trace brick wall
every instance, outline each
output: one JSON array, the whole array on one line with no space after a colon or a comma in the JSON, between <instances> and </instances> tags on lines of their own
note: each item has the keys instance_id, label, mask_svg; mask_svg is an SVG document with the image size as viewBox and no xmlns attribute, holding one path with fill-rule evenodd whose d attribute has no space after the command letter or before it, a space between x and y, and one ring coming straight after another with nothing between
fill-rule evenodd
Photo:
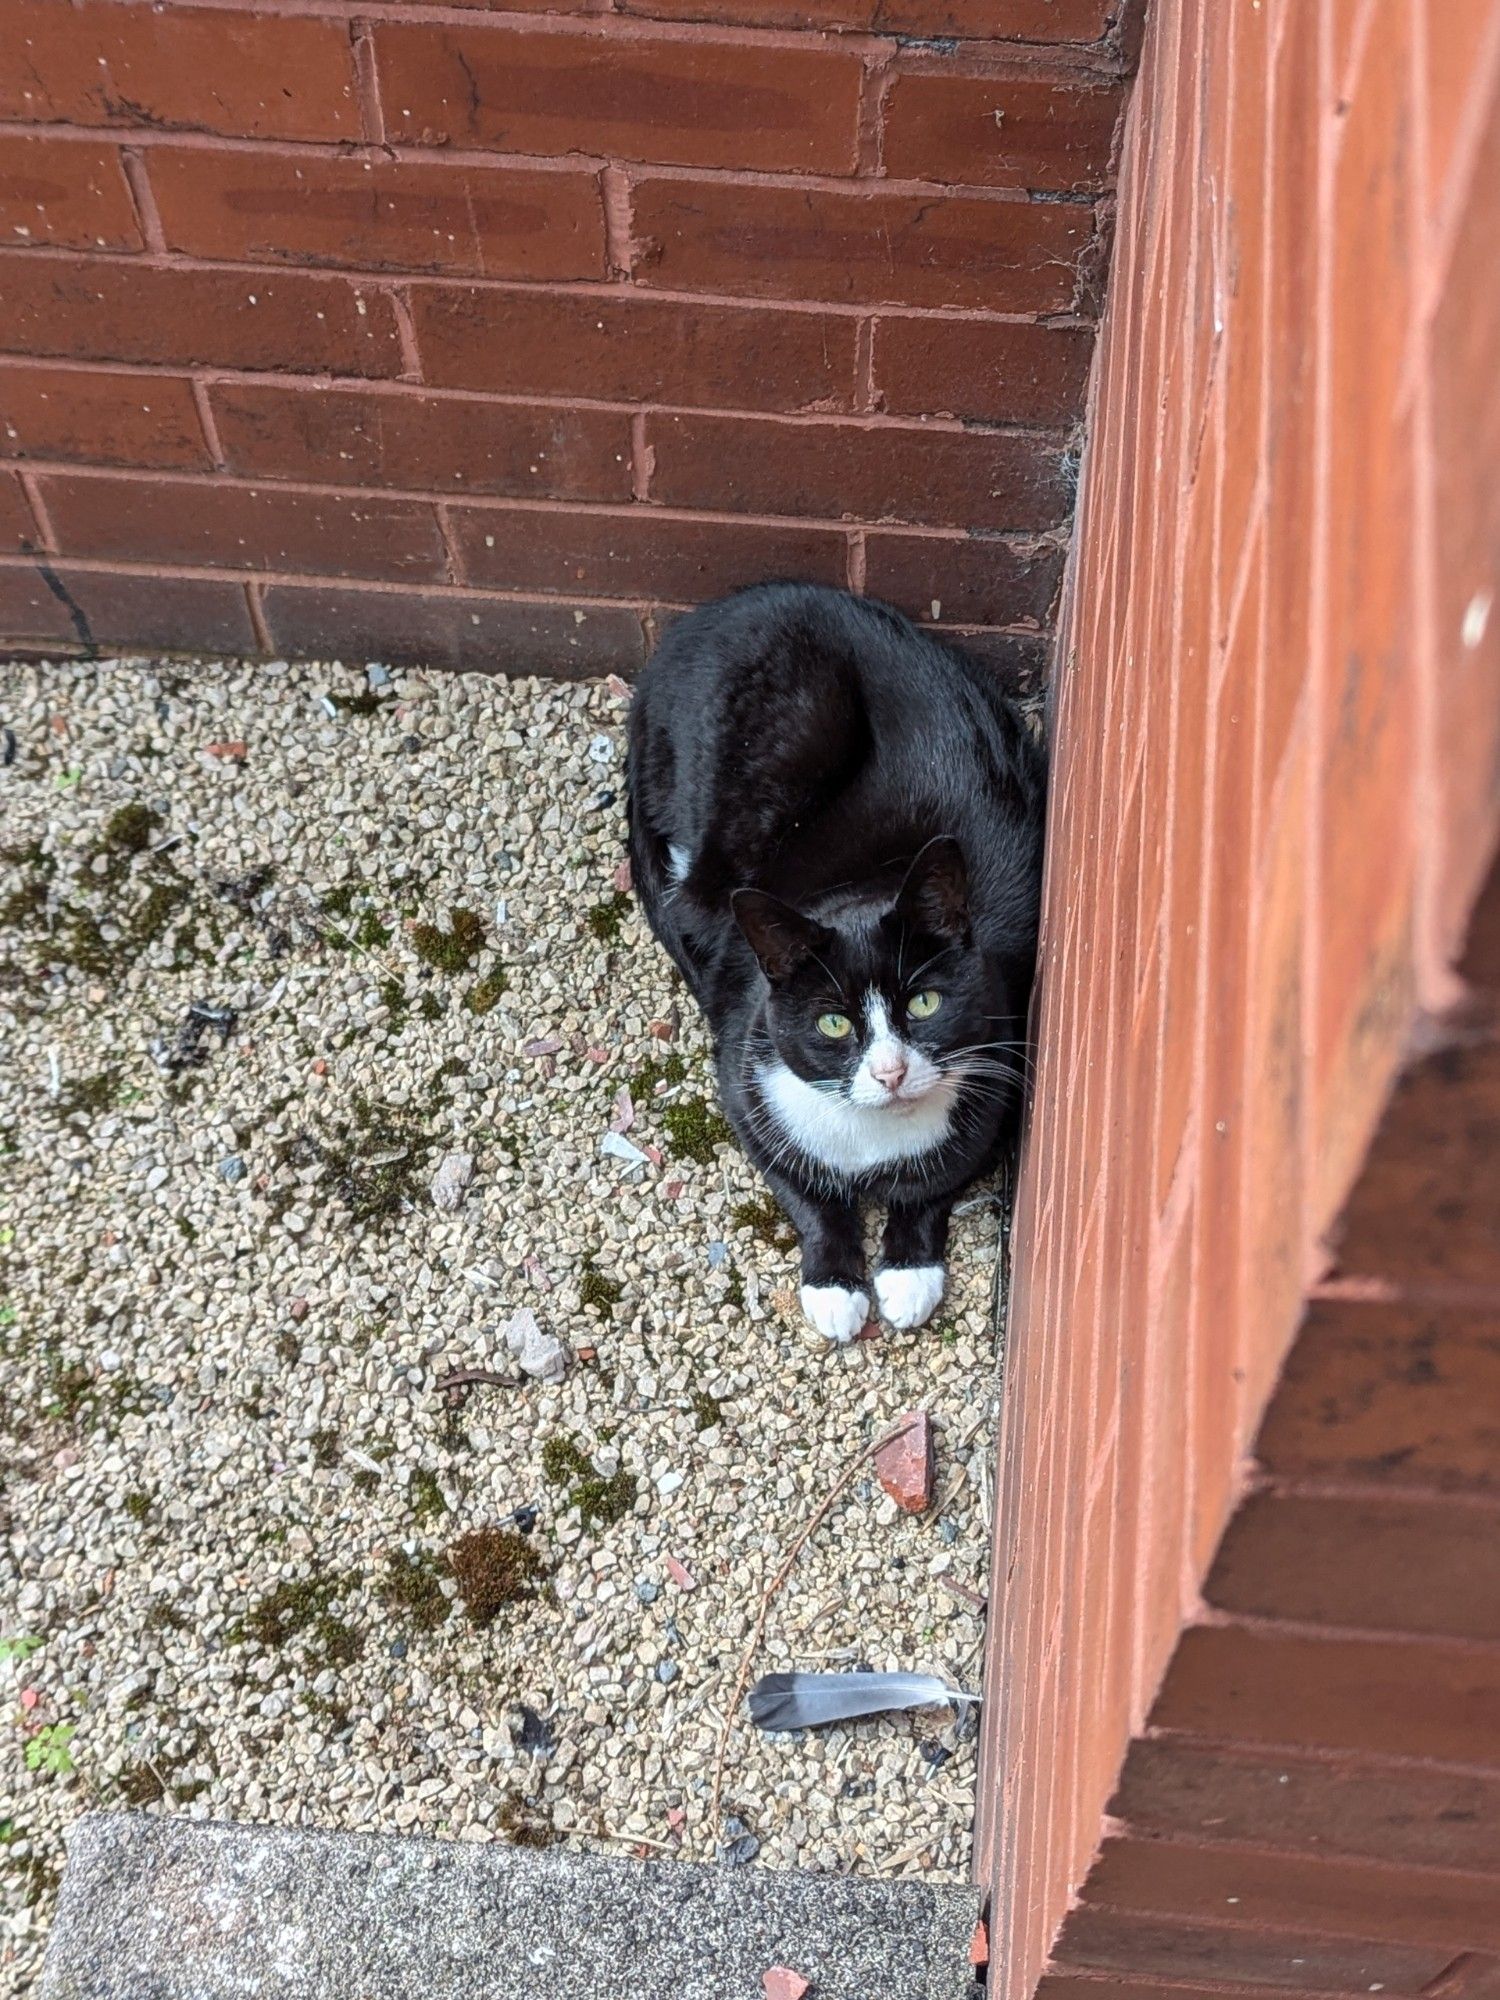
<instances>
[{"instance_id":1,"label":"brick wall","mask_svg":"<svg viewBox=\"0 0 1500 2000\"><path fill-rule=\"evenodd\" d=\"M1488 0L1155 0L1124 140L1114 272L1096 367L1078 534L1056 670L1056 760L1039 1013L1039 1072L1021 1200L996 1545L981 1864L993 1887L997 1980L1009 1997L1030 1993L1096 1849L1127 1743L1137 1777L1161 1738L1256 1742L1235 1785L1178 1751L1175 1804L1129 1784L1114 1808L1154 1837L1239 1825L1249 1846L1287 1834L1280 1907L1295 1910L1296 1856L1392 1793L1390 1771L1327 1775L1387 1731L1396 1760L1444 1765L1411 1818L1440 1868L1491 1838L1497 1763L1493 1634L1477 1635L1441 1584L1467 1561L1452 1538L1476 1522L1391 1517L1379 1557L1358 1554L1321 1488L1314 1520L1278 1512L1291 1490L1257 1503L1283 1539L1237 1523L1205 1605L1200 1585L1246 1478L1258 1423L1315 1286L1310 1337L1334 1310L1328 1241L1402 1062L1449 1035L1463 983L1451 969L1496 837L1500 759L1500 3ZM1284 1938L1206 1943L1192 1898L1239 1893L1194 1852L1173 1872L1117 1854L1062 1938L1059 1985L1122 1981L1130 1992L1284 1987L1458 1993L1432 1950L1464 1929L1434 1916L1417 1952L1310 1957ZM1400 1302L1417 1264L1453 1306L1495 1313L1494 1087L1478 1058L1465 1173L1490 1197L1483 1227L1465 1219L1458 1185L1410 1169L1460 1102L1413 1082L1393 1102L1392 1168L1363 1184L1348 1227L1358 1296ZM1278 1621L1368 1626L1371 1564L1388 1572L1405 1531L1404 1580L1387 1609L1396 1647L1440 1615L1461 1644L1431 1657L1326 1649L1309 1676ZM1315 1811L1266 1747L1289 1742L1326 1773ZM1479 1326L1458 1397L1493 1393L1493 1343ZM1496 1465L1494 1427L1467 1445ZM1405 1850L1389 1810L1386 1859ZM1281 1634L1256 1650L1258 1616Z\"/></svg>"},{"instance_id":2,"label":"brick wall","mask_svg":"<svg viewBox=\"0 0 1500 2000\"><path fill-rule=\"evenodd\" d=\"M868 587L974 642L1007 667L1035 668L1057 591L1074 483L1073 444L1107 250L1114 146L1132 40L1118 0L583 0L552 11L335 0L6 0L0 11L0 524L0 643L182 647L594 672L637 665L660 613L769 573Z\"/></svg>"}]
</instances>

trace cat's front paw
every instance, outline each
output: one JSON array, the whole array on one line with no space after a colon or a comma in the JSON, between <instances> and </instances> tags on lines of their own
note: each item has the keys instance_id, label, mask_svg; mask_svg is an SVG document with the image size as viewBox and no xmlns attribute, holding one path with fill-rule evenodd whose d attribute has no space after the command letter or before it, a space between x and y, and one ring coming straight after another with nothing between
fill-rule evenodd
<instances>
[{"instance_id":1,"label":"cat's front paw","mask_svg":"<svg viewBox=\"0 0 1500 2000\"><path fill-rule=\"evenodd\" d=\"M877 1272L874 1279L876 1295L882 1317L892 1326L899 1329L911 1329L923 1325L935 1311L943 1295L946 1272L943 1264L911 1267L887 1267Z\"/></svg>"},{"instance_id":2,"label":"cat's front paw","mask_svg":"<svg viewBox=\"0 0 1500 2000\"><path fill-rule=\"evenodd\" d=\"M854 1291L838 1286L820 1286L802 1285L800 1295L804 1314L813 1327L828 1340L841 1344L851 1342L867 1322L869 1314L869 1300L865 1291Z\"/></svg>"}]
</instances>

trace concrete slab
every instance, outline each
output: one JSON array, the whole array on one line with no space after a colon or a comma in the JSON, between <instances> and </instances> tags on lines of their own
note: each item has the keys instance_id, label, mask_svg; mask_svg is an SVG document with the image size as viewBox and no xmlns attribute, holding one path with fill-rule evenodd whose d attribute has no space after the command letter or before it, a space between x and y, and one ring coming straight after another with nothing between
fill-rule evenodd
<instances>
[{"instance_id":1,"label":"concrete slab","mask_svg":"<svg viewBox=\"0 0 1500 2000\"><path fill-rule=\"evenodd\" d=\"M764 2000L763 1973L778 1964L800 1971L811 1983L810 2000L973 2000L967 1948L978 1911L977 1893L963 1886L719 1868L419 1839L201 1823L135 1814L99 1814L76 1825L41 1989L47 2000L486 2000Z\"/></svg>"}]
</instances>

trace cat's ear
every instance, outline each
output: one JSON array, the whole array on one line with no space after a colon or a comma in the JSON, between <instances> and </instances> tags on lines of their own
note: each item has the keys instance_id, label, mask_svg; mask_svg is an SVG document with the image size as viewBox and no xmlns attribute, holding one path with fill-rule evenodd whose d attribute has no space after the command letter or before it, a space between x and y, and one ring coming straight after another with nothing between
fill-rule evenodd
<instances>
[{"instance_id":1,"label":"cat's ear","mask_svg":"<svg viewBox=\"0 0 1500 2000\"><path fill-rule=\"evenodd\" d=\"M927 842L912 861L896 901L896 913L922 935L961 942L969 933L968 877L962 850L956 838L940 835Z\"/></svg>"},{"instance_id":2,"label":"cat's ear","mask_svg":"<svg viewBox=\"0 0 1500 2000\"><path fill-rule=\"evenodd\" d=\"M784 982L816 955L827 937L823 927L774 896L759 890L746 888L735 891L730 899L733 916L772 984Z\"/></svg>"}]
</instances>

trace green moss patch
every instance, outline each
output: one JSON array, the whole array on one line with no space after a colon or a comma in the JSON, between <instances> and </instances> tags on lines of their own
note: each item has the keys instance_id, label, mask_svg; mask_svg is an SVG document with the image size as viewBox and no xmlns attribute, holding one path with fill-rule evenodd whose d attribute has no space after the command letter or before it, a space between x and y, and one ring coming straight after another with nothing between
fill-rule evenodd
<instances>
[{"instance_id":1,"label":"green moss patch","mask_svg":"<svg viewBox=\"0 0 1500 2000\"><path fill-rule=\"evenodd\" d=\"M398 1549L390 1558L378 1587L382 1602L421 1633L432 1633L448 1619L453 1606L441 1587L444 1571L436 1559L425 1553L413 1555Z\"/></svg>"},{"instance_id":2,"label":"green moss patch","mask_svg":"<svg viewBox=\"0 0 1500 2000\"><path fill-rule=\"evenodd\" d=\"M585 914L586 927L594 938L607 945L613 945L619 940L624 919L631 906L631 897L623 891L615 891L610 897L592 906Z\"/></svg>"},{"instance_id":3,"label":"green moss patch","mask_svg":"<svg viewBox=\"0 0 1500 2000\"><path fill-rule=\"evenodd\" d=\"M410 933L413 945L420 959L437 970L450 974L459 974L469 969L486 943L484 925L477 913L465 908L455 908L451 913L450 928L445 931L431 923L419 922L413 924Z\"/></svg>"},{"instance_id":4,"label":"green moss patch","mask_svg":"<svg viewBox=\"0 0 1500 2000\"><path fill-rule=\"evenodd\" d=\"M701 1165L711 1165L718 1145L732 1140L732 1131L725 1117L703 1098L689 1098L663 1107L660 1116L675 1155Z\"/></svg>"},{"instance_id":5,"label":"green moss patch","mask_svg":"<svg viewBox=\"0 0 1500 2000\"><path fill-rule=\"evenodd\" d=\"M576 1438L560 1433L545 1442L541 1455L542 1473L548 1484L563 1491L566 1504L577 1508L585 1528L612 1526L633 1509L638 1491L636 1479L623 1468L607 1478L597 1472Z\"/></svg>"}]
</instances>

